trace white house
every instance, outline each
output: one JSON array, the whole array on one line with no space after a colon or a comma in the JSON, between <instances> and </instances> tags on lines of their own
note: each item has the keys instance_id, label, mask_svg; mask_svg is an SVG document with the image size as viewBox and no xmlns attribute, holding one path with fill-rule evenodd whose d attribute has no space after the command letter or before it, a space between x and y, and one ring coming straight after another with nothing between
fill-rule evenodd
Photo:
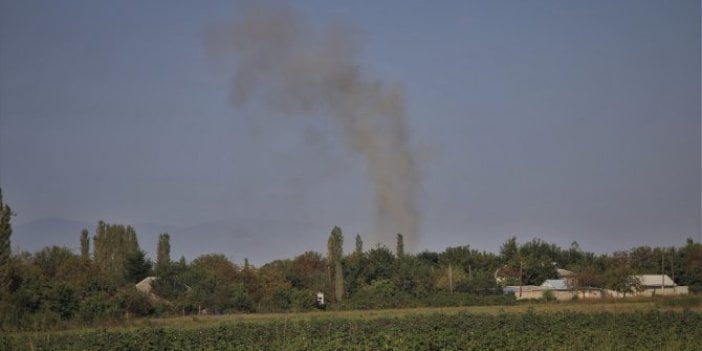
<instances>
[{"instance_id":1,"label":"white house","mask_svg":"<svg viewBox=\"0 0 702 351\"><path fill-rule=\"evenodd\" d=\"M678 286L668 275L662 274L645 274L631 276L639 282L638 287L639 288L625 294L620 292L609 290L606 291L608 296L613 297L619 297L644 296L644 297L659 296L688 295L689 291L688 286Z\"/></svg>"}]
</instances>

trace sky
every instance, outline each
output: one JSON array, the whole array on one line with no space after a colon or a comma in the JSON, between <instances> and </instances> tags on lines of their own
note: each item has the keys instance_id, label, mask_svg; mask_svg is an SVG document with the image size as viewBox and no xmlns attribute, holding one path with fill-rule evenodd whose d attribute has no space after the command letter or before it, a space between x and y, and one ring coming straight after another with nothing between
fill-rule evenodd
<instances>
[{"instance_id":1,"label":"sky","mask_svg":"<svg viewBox=\"0 0 702 351\"><path fill-rule=\"evenodd\" d=\"M418 230L411 242L413 252L463 245L494 252L511 235L523 242L537 237L566 247L576 240L585 251L610 252L642 245L682 245L688 237L700 239L701 164L700 1L355 1L313 1L270 2L269 7L289 9L300 22L321 34L339 27L355 44L353 61L366 80L401 93L409 147L418 177L417 193L413 195ZM379 242L390 246L387 233L378 234L377 187L367 156L350 145L343 124L323 110L289 112L269 107L266 90L243 106L231 101L237 74L236 52L221 55L207 45L212 32L245 18L247 4L228 1L0 1L0 184L5 200L18 215L12 219L17 227L48 218L93 223L100 221L183 229L170 246L190 258L215 250L235 257L248 249L240 237L256 238L258 261L297 255L306 249L324 252L329 231L335 224L343 228L349 250L357 232L371 245ZM230 228L237 251L208 236L207 227L216 224ZM45 245L56 244L53 233L45 233Z\"/></svg>"}]
</instances>

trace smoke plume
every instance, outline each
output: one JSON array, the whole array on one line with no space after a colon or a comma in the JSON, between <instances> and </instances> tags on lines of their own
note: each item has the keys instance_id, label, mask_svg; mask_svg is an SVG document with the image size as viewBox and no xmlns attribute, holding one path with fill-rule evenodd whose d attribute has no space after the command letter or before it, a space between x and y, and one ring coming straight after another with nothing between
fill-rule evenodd
<instances>
[{"instance_id":1,"label":"smoke plume","mask_svg":"<svg viewBox=\"0 0 702 351\"><path fill-rule=\"evenodd\" d=\"M357 55L359 47L350 30L335 25L319 30L309 25L289 8L283 7L250 7L243 10L240 18L231 24L212 31L208 36L208 45L216 54L229 53L235 56L235 69L231 99L236 107L242 106L252 98L263 99L265 105L288 114L316 113L324 117L333 118L343 131L344 141L348 147L364 156L369 176L374 186L376 213L376 241L388 244L394 240L396 233L402 233L410 246L416 240L418 227L417 204L420 177L412 150L409 144L409 126L402 92L396 87L387 86L361 69Z\"/></svg>"}]
</instances>

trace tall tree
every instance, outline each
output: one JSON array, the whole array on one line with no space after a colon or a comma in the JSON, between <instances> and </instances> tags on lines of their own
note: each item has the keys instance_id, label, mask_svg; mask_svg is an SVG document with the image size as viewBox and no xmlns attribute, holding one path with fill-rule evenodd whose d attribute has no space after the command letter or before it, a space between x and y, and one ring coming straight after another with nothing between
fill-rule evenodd
<instances>
[{"instance_id":1,"label":"tall tree","mask_svg":"<svg viewBox=\"0 0 702 351\"><path fill-rule=\"evenodd\" d=\"M157 268L162 269L167 266L171 263L170 254L170 237L168 233L160 233L159 238L157 249L157 263L156 261Z\"/></svg>"},{"instance_id":2,"label":"tall tree","mask_svg":"<svg viewBox=\"0 0 702 351\"><path fill-rule=\"evenodd\" d=\"M344 294L344 283L342 263L341 262L343 254L343 236L341 228L335 225L330 235L328 242L328 262L334 274L333 291L337 301L342 301Z\"/></svg>"},{"instance_id":3,"label":"tall tree","mask_svg":"<svg viewBox=\"0 0 702 351\"><path fill-rule=\"evenodd\" d=\"M3 202L2 191L0 188L0 282L3 282L2 286L8 286L4 283L9 281L11 249L11 238L12 230L10 222L12 214L10 206Z\"/></svg>"},{"instance_id":4,"label":"tall tree","mask_svg":"<svg viewBox=\"0 0 702 351\"><path fill-rule=\"evenodd\" d=\"M81 232L80 246L81 252L81 259L85 261L89 260L90 251L89 244L90 240L89 237L89 233L87 229L83 229Z\"/></svg>"},{"instance_id":5,"label":"tall tree","mask_svg":"<svg viewBox=\"0 0 702 351\"><path fill-rule=\"evenodd\" d=\"M97 224L95 234L93 237L93 257L96 264L98 268L102 271L106 270L106 266L109 258L108 256L109 250L107 239L106 229L107 225L104 221L100 220Z\"/></svg>"},{"instance_id":6,"label":"tall tree","mask_svg":"<svg viewBox=\"0 0 702 351\"><path fill-rule=\"evenodd\" d=\"M355 254L359 256L363 254L363 243L362 239L359 234L357 234L355 240Z\"/></svg>"},{"instance_id":7,"label":"tall tree","mask_svg":"<svg viewBox=\"0 0 702 351\"><path fill-rule=\"evenodd\" d=\"M506 263L514 259L518 255L519 251L516 239L516 237L512 237L504 242L500 248L499 255L502 263Z\"/></svg>"},{"instance_id":8,"label":"tall tree","mask_svg":"<svg viewBox=\"0 0 702 351\"><path fill-rule=\"evenodd\" d=\"M151 261L146 259L144 251L140 250L135 250L128 254L125 261L125 277L127 281L132 283L136 283L147 277L151 271L152 263Z\"/></svg>"},{"instance_id":9,"label":"tall tree","mask_svg":"<svg viewBox=\"0 0 702 351\"><path fill-rule=\"evenodd\" d=\"M108 224L100 220L97 225L96 234L93 241L95 262L100 271L110 279L117 283L122 283L127 277L129 273L126 270L128 257L133 256L139 249L136 232L131 226L115 225Z\"/></svg>"},{"instance_id":10,"label":"tall tree","mask_svg":"<svg viewBox=\"0 0 702 351\"><path fill-rule=\"evenodd\" d=\"M400 233L397 234L396 253L397 257L400 258L404 256L404 244L403 235Z\"/></svg>"}]
</instances>

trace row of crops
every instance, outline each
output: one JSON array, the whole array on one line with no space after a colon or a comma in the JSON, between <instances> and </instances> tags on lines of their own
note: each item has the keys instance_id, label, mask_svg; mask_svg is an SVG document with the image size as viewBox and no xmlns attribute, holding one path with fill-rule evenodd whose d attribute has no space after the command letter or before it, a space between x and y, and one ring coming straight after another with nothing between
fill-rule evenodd
<instances>
[{"instance_id":1,"label":"row of crops","mask_svg":"<svg viewBox=\"0 0 702 351\"><path fill-rule=\"evenodd\" d=\"M309 320L277 320L249 322L224 322L219 324L182 327L152 327L137 329L90 330L35 334L8 334L0 336L0 350L406 350L410 349L419 350L700 350L702 346L702 313L689 311L671 311L663 312L654 310L646 312L620 313L586 313L568 312L485 315L479 314L455 314L411 315L397 318L351 319L322 317Z\"/></svg>"}]
</instances>

